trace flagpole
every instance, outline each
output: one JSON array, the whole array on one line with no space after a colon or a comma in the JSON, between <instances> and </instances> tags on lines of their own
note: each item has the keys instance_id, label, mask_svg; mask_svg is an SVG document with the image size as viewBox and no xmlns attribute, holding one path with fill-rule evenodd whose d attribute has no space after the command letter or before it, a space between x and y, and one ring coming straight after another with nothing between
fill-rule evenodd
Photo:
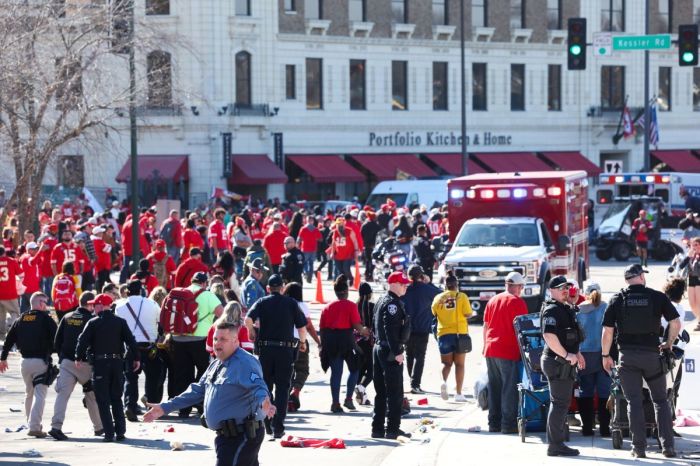
<instances>
[{"instance_id":1,"label":"flagpole","mask_svg":"<svg viewBox=\"0 0 700 466\"><path fill-rule=\"evenodd\" d=\"M649 145L651 124L650 113L650 107L649 102L650 98L649 94L650 78L650 61L649 50L645 50L644 53L644 109L644 148L643 171L650 171L650 158ZM649 15L650 4L650 0L645 0L645 34L649 36L650 30L650 13Z\"/></svg>"}]
</instances>

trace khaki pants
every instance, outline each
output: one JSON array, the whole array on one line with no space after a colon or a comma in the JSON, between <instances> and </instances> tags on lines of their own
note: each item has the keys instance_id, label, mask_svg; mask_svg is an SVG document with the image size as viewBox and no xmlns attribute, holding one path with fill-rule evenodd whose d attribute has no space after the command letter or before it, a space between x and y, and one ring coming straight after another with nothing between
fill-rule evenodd
<instances>
[{"instance_id":1,"label":"khaki pants","mask_svg":"<svg viewBox=\"0 0 700 466\"><path fill-rule=\"evenodd\" d=\"M21 372L25 385L25 412L29 426L29 430L33 432L42 430L42 420L46 397L48 386L43 384L33 385L33 379L37 376L46 372L48 366L44 360L37 358L29 358L27 359L22 359L21 366Z\"/></svg>"},{"instance_id":2,"label":"khaki pants","mask_svg":"<svg viewBox=\"0 0 700 466\"><path fill-rule=\"evenodd\" d=\"M0 337L4 339L6 335L9 328L20 315L19 301L15 299L16 300L0 300ZM9 314L9 320L7 318Z\"/></svg>"},{"instance_id":3,"label":"khaki pants","mask_svg":"<svg viewBox=\"0 0 700 466\"><path fill-rule=\"evenodd\" d=\"M65 417L67 405L76 383L83 385L92 379L92 366L84 363L80 368L76 367L74 361L67 359L63 359L60 364L60 370L56 381L55 390L57 394L54 407L54 413L51 422L51 428L61 430ZM85 403L92 423L95 431L102 430L102 425L95 397L94 390L85 393Z\"/></svg>"}]
</instances>

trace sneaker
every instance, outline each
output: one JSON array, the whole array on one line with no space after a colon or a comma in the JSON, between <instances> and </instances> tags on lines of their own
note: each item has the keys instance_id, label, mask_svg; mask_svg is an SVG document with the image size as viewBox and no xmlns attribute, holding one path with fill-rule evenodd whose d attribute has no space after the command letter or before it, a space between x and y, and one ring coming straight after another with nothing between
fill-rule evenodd
<instances>
[{"instance_id":1,"label":"sneaker","mask_svg":"<svg viewBox=\"0 0 700 466\"><path fill-rule=\"evenodd\" d=\"M94 430L94 436L103 436L104 434L104 429Z\"/></svg>"},{"instance_id":2,"label":"sneaker","mask_svg":"<svg viewBox=\"0 0 700 466\"><path fill-rule=\"evenodd\" d=\"M333 403L331 406L331 412L334 413L344 413L344 411L340 404L341 403Z\"/></svg>"},{"instance_id":3,"label":"sneaker","mask_svg":"<svg viewBox=\"0 0 700 466\"><path fill-rule=\"evenodd\" d=\"M577 456L580 454L579 450L571 448L563 444L558 446L554 445L549 445L547 452L547 456Z\"/></svg>"},{"instance_id":4,"label":"sneaker","mask_svg":"<svg viewBox=\"0 0 700 466\"><path fill-rule=\"evenodd\" d=\"M449 399L449 395L447 385L446 383L442 383L441 386L440 391L441 397L443 400L447 400Z\"/></svg>"},{"instance_id":5,"label":"sneaker","mask_svg":"<svg viewBox=\"0 0 700 466\"><path fill-rule=\"evenodd\" d=\"M638 450L634 448L632 448L631 452L631 456L635 458L645 458L647 457L646 454L644 450Z\"/></svg>"},{"instance_id":6,"label":"sneaker","mask_svg":"<svg viewBox=\"0 0 700 466\"><path fill-rule=\"evenodd\" d=\"M422 395L426 393L427 392L423 391L420 387L412 387L410 392L411 394Z\"/></svg>"},{"instance_id":7,"label":"sneaker","mask_svg":"<svg viewBox=\"0 0 700 466\"><path fill-rule=\"evenodd\" d=\"M274 431L273 438L276 439L280 439L285 435L285 431L283 430L275 432Z\"/></svg>"},{"instance_id":8,"label":"sneaker","mask_svg":"<svg viewBox=\"0 0 700 466\"><path fill-rule=\"evenodd\" d=\"M138 418L135 410L131 409L132 408L127 408L125 411L125 416L128 421L133 422L138 422Z\"/></svg>"},{"instance_id":9,"label":"sneaker","mask_svg":"<svg viewBox=\"0 0 700 466\"><path fill-rule=\"evenodd\" d=\"M68 437L59 429L53 428L47 433L57 441L63 441L68 440Z\"/></svg>"},{"instance_id":10,"label":"sneaker","mask_svg":"<svg viewBox=\"0 0 700 466\"><path fill-rule=\"evenodd\" d=\"M126 438L124 434L120 434L116 435L116 441L118 442L122 442L126 440Z\"/></svg>"},{"instance_id":11,"label":"sneaker","mask_svg":"<svg viewBox=\"0 0 700 466\"><path fill-rule=\"evenodd\" d=\"M344 407L351 411L356 411L357 409L354 404L352 400L352 398L346 398L343 404Z\"/></svg>"},{"instance_id":12,"label":"sneaker","mask_svg":"<svg viewBox=\"0 0 700 466\"><path fill-rule=\"evenodd\" d=\"M667 458L675 458L677 455L675 449L671 448L667 449L664 449L662 452L663 456Z\"/></svg>"},{"instance_id":13,"label":"sneaker","mask_svg":"<svg viewBox=\"0 0 700 466\"><path fill-rule=\"evenodd\" d=\"M463 403L467 402L467 399L465 395L461 394L456 394L454 398L455 403L456 402Z\"/></svg>"},{"instance_id":14,"label":"sneaker","mask_svg":"<svg viewBox=\"0 0 700 466\"><path fill-rule=\"evenodd\" d=\"M38 431L29 431L28 434L30 436L38 438L45 438L47 437L47 433L40 430Z\"/></svg>"},{"instance_id":15,"label":"sneaker","mask_svg":"<svg viewBox=\"0 0 700 466\"><path fill-rule=\"evenodd\" d=\"M388 432L386 433L384 438L388 439L392 439L394 440L398 438L399 437L411 438L413 434L405 432L400 429L394 432Z\"/></svg>"},{"instance_id":16,"label":"sneaker","mask_svg":"<svg viewBox=\"0 0 700 466\"><path fill-rule=\"evenodd\" d=\"M385 433L382 431L372 431L371 436L371 438L382 439L385 437Z\"/></svg>"}]
</instances>

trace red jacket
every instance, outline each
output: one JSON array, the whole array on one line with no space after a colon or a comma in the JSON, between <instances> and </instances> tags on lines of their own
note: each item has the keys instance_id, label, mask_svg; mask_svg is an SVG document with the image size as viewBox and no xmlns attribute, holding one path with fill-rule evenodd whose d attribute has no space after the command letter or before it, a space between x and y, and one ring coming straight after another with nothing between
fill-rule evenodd
<instances>
[{"instance_id":1,"label":"red jacket","mask_svg":"<svg viewBox=\"0 0 700 466\"><path fill-rule=\"evenodd\" d=\"M177 268L175 276L175 287L186 287L191 284L191 280L195 273L200 272L207 272L208 268L201 260L190 257L181 263L179 267Z\"/></svg>"},{"instance_id":2,"label":"red jacket","mask_svg":"<svg viewBox=\"0 0 700 466\"><path fill-rule=\"evenodd\" d=\"M51 255L54 247L56 246L57 242L56 238L52 236L47 236L42 243L43 245L47 246L47 249L41 249L39 253L41 257L40 274L42 278L46 277L50 277L55 276L51 268Z\"/></svg>"},{"instance_id":3,"label":"red jacket","mask_svg":"<svg viewBox=\"0 0 700 466\"><path fill-rule=\"evenodd\" d=\"M483 319L484 337L483 356L516 361L520 360L519 346L513 325L514 318L528 313L527 305L523 299L504 291L490 299L486 306Z\"/></svg>"},{"instance_id":4,"label":"red jacket","mask_svg":"<svg viewBox=\"0 0 700 466\"><path fill-rule=\"evenodd\" d=\"M100 238L92 236L92 239L96 254L95 267L96 272L98 272L106 270L111 271L111 245L107 244L105 241Z\"/></svg>"},{"instance_id":5,"label":"red jacket","mask_svg":"<svg viewBox=\"0 0 700 466\"><path fill-rule=\"evenodd\" d=\"M287 252L284 244L284 240L287 235L281 230L273 230L266 235L263 241L263 247L267 250L270 260L271 265L280 265L282 262L282 256Z\"/></svg>"},{"instance_id":6,"label":"red jacket","mask_svg":"<svg viewBox=\"0 0 700 466\"><path fill-rule=\"evenodd\" d=\"M20 259L21 270L24 275L22 282L25 287L25 294L30 295L35 292L40 290L40 267L42 260L42 258L40 253L33 257L29 253L25 253Z\"/></svg>"},{"instance_id":7,"label":"red jacket","mask_svg":"<svg viewBox=\"0 0 700 466\"><path fill-rule=\"evenodd\" d=\"M298 246L301 251L305 253L312 253L317 251L318 242L323 238L318 227L311 229L306 225L299 230Z\"/></svg>"},{"instance_id":8,"label":"red jacket","mask_svg":"<svg viewBox=\"0 0 700 466\"><path fill-rule=\"evenodd\" d=\"M201 236L196 230L192 229L184 229L182 234L183 240L183 251L181 257L181 262L188 258L189 258L189 251L194 247L196 247L203 251L204 245L203 240Z\"/></svg>"},{"instance_id":9,"label":"red jacket","mask_svg":"<svg viewBox=\"0 0 700 466\"><path fill-rule=\"evenodd\" d=\"M124 224L122 228L122 239L123 255L126 257L132 257L132 220L128 219ZM141 250L141 254L146 255L150 253L150 246L147 241L143 230L139 227L139 246Z\"/></svg>"}]
</instances>

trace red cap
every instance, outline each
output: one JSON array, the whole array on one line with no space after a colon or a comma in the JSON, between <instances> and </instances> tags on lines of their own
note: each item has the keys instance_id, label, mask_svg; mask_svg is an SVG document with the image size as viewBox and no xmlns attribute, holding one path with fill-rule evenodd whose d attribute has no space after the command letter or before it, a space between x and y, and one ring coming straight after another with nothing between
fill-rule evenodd
<instances>
[{"instance_id":1,"label":"red cap","mask_svg":"<svg viewBox=\"0 0 700 466\"><path fill-rule=\"evenodd\" d=\"M165 248L166 246L166 242L162 239L158 239L155 243L155 247L158 248Z\"/></svg>"},{"instance_id":2,"label":"red cap","mask_svg":"<svg viewBox=\"0 0 700 466\"><path fill-rule=\"evenodd\" d=\"M111 306L113 303L113 298L106 294L98 294L93 300L89 301L88 300L88 304L96 305L97 304L107 307Z\"/></svg>"},{"instance_id":3,"label":"red cap","mask_svg":"<svg viewBox=\"0 0 700 466\"><path fill-rule=\"evenodd\" d=\"M53 223L48 226L49 231L58 231L58 225L54 223Z\"/></svg>"},{"instance_id":4,"label":"red cap","mask_svg":"<svg viewBox=\"0 0 700 466\"><path fill-rule=\"evenodd\" d=\"M411 283L404 273L399 271L395 271L389 275L387 282L390 284L396 283L403 284L409 284Z\"/></svg>"}]
</instances>

